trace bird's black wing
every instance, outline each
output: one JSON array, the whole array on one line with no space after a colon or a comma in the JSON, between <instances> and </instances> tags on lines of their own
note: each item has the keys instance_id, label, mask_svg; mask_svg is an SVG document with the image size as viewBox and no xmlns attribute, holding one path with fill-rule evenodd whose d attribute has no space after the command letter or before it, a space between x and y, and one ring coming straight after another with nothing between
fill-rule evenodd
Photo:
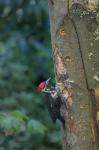
<instances>
[{"instance_id":1,"label":"bird's black wing","mask_svg":"<svg viewBox=\"0 0 99 150\"><path fill-rule=\"evenodd\" d=\"M46 100L46 102L48 109L49 112L53 122L56 122L57 118L58 120L60 116L60 113L61 101L60 97L58 97L55 99L53 99L49 93L47 93Z\"/></svg>"}]
</instances>

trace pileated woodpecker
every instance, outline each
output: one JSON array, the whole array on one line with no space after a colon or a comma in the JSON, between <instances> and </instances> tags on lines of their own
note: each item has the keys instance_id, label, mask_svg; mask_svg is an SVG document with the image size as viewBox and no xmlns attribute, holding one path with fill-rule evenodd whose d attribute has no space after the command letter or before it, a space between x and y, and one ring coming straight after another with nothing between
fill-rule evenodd
<instances>
[{"instance_id":1,"label":"pileated woodpecker","mask_svg":"<svg viewBox=\"0 0 99 150\"><path fill-rule=\"evenodd\" d=\"M57 119L60 120L64 127L65 124L65 121L62 115L61 114L60 110L62 103L60 93L58 88L57 87L53 87L49 89L48 86L50 79L50 78L47 80L42 82L38 85L37 92L42 92L46 93L47 97L46 102L48 109L49 112L53 122L56 122Z\"/></svg>"}]
</instances>

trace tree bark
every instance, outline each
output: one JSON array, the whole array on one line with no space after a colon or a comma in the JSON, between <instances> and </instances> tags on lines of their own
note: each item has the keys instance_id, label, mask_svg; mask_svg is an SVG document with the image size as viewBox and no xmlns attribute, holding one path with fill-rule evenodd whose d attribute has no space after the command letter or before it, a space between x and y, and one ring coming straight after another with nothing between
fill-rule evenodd
<instances>
[{"instance_id":1,"label":"tree bark","mask_svg":"<svg viewBox=\"0 0 99 150\"><path fill-rule=\"evenodd\" d=\"M57 85L60 89L63 104L61 108L61 113L65 119L65 128L63 128L63 150L98 150L99 147L98 142L97 126L96 117L96 113L97 113L95 109L96 105L96 97L95 92L99 87L99 29L99 10L98 5L99 1L97 0L49 0L49 10L51 30L51 36L53 52L53 58L55 66L56 81Z\"/></svg>"}]
</instances>

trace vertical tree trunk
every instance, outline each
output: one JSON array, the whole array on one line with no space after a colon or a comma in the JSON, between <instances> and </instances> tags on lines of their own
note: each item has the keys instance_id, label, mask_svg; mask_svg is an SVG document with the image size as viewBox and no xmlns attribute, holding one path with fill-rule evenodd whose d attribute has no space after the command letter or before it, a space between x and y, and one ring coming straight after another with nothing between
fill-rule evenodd
<instances>
[{"instance_id":1,"label":"vertical tree trunk","mask_svg":"<svg viewBox=\"0 0 99 150\"><path fill-rule=\"evenodd\" d=\"M94 110L95 102L95 98L94 89L99 88L99 30L99 17L98 4L98 0L49 0L49 10L51 29L51 34L53 53L53 57L55 66L56 82L60 89L61 90L63 105L61 109L61 113L65 119L65 128L63 128L63 150L98 150L99 145L98 144L97 132L96 123L96 111Z\"/></svg>"}]
</instances>

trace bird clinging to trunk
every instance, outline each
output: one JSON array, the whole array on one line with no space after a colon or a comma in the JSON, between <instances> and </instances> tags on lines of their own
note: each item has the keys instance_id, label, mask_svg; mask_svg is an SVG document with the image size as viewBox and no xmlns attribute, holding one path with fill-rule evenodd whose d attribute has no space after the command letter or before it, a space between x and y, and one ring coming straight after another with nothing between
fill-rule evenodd
<instances>
[{"instance_id":1,"label":"bird clinging to trunk","mask_svg":"<svg viewBox=\"0 0 99 150\"><path fill-rule=\"evenodd\" d=\"M42 82L38 85L37 92L44 92L47 96L46 102L48 109L49 112L53 122L56 122L57 119L60 120L64 127L65 124L65 121L62 115L61 114L61 110L60 112L61 105L62 103L59 88L58 90L57 86L55 87L49 88L49 82L51 78L50 78L47 80Z\"/></svg>"}]
</instances>

